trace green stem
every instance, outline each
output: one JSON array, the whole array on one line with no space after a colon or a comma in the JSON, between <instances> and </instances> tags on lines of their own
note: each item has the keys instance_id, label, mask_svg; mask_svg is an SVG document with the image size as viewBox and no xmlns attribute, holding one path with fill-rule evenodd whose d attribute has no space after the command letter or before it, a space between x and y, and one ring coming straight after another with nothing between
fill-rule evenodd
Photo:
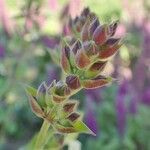
<instances>
[{"instance_id":1,"label":"green stem","mask_svg":"<svg viewBox=\"0 0 150 150\"><path fill-rule=\"evenodd\" d=\"M45 119L40 130L40 132L39 132L36 140L34 149L37 150L42 150L43 147L47 140L48 134L48 130L50 126L50 123L46 120Z\"/></svg>"}]
</instances>

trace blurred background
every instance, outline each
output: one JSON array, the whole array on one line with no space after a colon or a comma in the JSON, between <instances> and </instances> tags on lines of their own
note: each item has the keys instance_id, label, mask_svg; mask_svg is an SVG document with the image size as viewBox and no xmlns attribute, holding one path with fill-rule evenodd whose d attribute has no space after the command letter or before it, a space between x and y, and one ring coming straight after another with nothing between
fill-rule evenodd
<instances>
[{"instance_id":1,"label":"blurred background","mask_svg":"<svg viewBox=\"0 0 150 150\"><path fill-rule=\"evenodd\" d=\"M76 138L76 142L70 138L71 144L64 149L73 147L78 150L80 146L82 150L145 150L150 150L150 64L150 0L95 0L28 0L24 1L16 0L0 0L0 150L15 150L20 149L29 142L32 137L40 128L42 120L36 117L31 111L23 85L27 84L37 88L40 83L45 80L61 79L61 69L59 63L60 50L59 47L60 40L62 35L67 35L66 20L70 14L73 18L80 13L84 7L90 7L91 11L95 12L99 18L101 23L110 23L115 20L119 20L119 24L116 36L123 37L124 44L121 48L119 52L111 61L107 66L106 73L110 74L114 77L118 79L118 82L104 88L93 90L83 90L74 97L80 100L80 109L85 115L84 120L87 124L97 135L96 137L82 134Z\"/></svg>"}]
</instances>

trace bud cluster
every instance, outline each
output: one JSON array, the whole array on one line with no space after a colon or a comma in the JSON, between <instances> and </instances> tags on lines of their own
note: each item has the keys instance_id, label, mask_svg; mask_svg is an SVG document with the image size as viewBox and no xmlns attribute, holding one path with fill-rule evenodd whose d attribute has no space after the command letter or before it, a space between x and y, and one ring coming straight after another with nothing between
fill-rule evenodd
<instances>
[{"instance_id":1,"label":"bud cluster","mask_svg":"<svg viewBox=\"0 0 150 150\"><path fill-rule=\"evenodd\" d=\"M69 28L71 32L71 36L67 38L63 44L62 51L61 63L63 70L69 75L73 75L77 77L82 88L91 89L95 88L100 87L111 82L113 79L110 77L106 77L101 75L101 73L105 67L110 57L114 55L117 52L121 45L120 40L119 38L114 38L113 35L115 34L117 27L117 22L115 22L109 25L103 24L105 25L101 25L98 19L95 14L91 12L88 8L85 8L81 14L81 15L76 17L74 20L70 19L69 22Z\"/></svg>"},{"instance_id":2,"label":"bud cluster","mask_svg":"<svg viewBox=\"0 0 150 150\"><path fill-rule=\"evenodd\" d=\"M113 38L117 27L117 21L109 25L101 25L98 19L95 14L91 12L88 8L85 8L80 16L76 17L74 20L70 19L69 22L69 28L71 32L71 35L65 39L62 45L61 65L66 75L65 81L54 81L49 85L45 82L42 83L37 90L30 87L27 88L29 95L30 104L33 111L37 116L42 118L48 121L55 130L60 133L64 133L81 132L95 134L81 121L81 117L76 108L77 108L78 102L74 100L69 100L69 98L83 88L88 89L92 89L100 87L105 85L113 81L113 78L104 76L101 73L105 67L110 57L114 55L118 50L121 45L120 43L120 39Z\"/></svg>"},{"instance_id":3,"label":"bud cluster","mask_svg":"<svg viewBox=\"0 0 150 150\"><path fill-rule=\"evenodd\" d=\"M68 84L62 81L57 81L59 82L54 81L50 84L52 85L47 85L45 81L39 86L38 90L35 89L31 87L27 87L27 91L29 96L29 100L32 110L38 117L42 118L47 121L48 121L55 131L62 134L67 133L81 132L86 133L94 134L81 120L81 116L77 111L78 101L74 100L69 100L72 91L79 87L78 83L77 85L76 79L71 79L72 81ZM67 80L66 82L68 82L70 78L69 76ZM74 82L76 82L75 84L74 86Z\"/></svg>"}]
</instances>

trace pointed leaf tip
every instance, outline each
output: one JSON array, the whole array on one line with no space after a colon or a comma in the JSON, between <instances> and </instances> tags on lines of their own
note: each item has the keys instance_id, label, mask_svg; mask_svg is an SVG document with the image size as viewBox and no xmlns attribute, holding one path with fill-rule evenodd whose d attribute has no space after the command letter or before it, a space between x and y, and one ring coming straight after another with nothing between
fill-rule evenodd
<instances>
[{"instance_id":1,"label":"pointed leaf tip","mask_svg":"<svg viewBox=\"0 0 150 150\"><path fill-rule=\"evenodd\" d=\"M33 96L36 97L37 91L38 90L30 86L26 85L25 88L25 89L28 95L29 94Z\"/></svg>"},{"instance_id":2,"label":"pointed leaf tip","mask_svg":"<svg viewBox=\"0 0 150 150\"><path fill-rule=\"evenodd\" d=\"M94 136L96 136L96 134L84 124L81 120L77 120L77 121L73 123L73 127L79 132L90 134Z\"/></svg>"},{"instance_id":3,"label":"pointed leaf tip","mask_svg":"<svg viewBox=\"0 0 150 150\"><path fill-rule=\"evenodd\" d=\"M29 100L30 106L34 114L35 114L39 117L43 118L44 114L43 110L42 109L38 103L37 102L35 98L34 96L33 98L33 96L29 94Z\"/></svg>"}]
</instances>

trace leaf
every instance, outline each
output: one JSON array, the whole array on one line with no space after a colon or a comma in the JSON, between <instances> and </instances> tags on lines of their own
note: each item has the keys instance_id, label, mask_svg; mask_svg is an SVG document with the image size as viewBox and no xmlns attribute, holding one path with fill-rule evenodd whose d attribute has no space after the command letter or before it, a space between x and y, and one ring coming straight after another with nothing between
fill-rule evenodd
<instances>
[{"instance_id":1,"label":"leaf","mask_svg":"<svg viewBox=\"0 0 150 150\"><path fill-rule=\"evenodd\" d=\"M34 113L39 117L41 117L41 119L44 115L44 113L42 109L38 103L37 102L36 97L35 99L37 91L35 88L34 88L30 86L26 86L26 91L28 95L29 99L30 106L33 112Z\"/></svg>"},{"instance_id":2,"label":"leaf","mask_svg":"<svg viewBox=\"0 0 150 150\"><path fill-rule=\"evenodd\" d=\"M40 106L45 107L46 107L45 97L46 93L46 86L45 82L42 82L42 83L39 87L37 91L36 98Z\"/></svg>"},{"instance_id":3,"label":"leaf","mask_svg":"<svg viewBox=\"0 0 150 150\"><path fill-rule=\"evenodd\" d=\"M27 85L25 89L27 93L35 97L36 97L37 91L38 90L32 87Z\"/></svg>"},{"instance_id":4,"label":"leaf","mask_svg":"<svg viewBox=\"0 0 150 150\"><path fill-rule=\"evenodd\" d=\"M91 130L80 120L79 120L77 121L72 124L74 128L75 128L77 132L80 132L94 135L95 136L97 135Z\"/></svg>"},{"instance_id":5,"label":"leaf","mask_svg":"<svg viewBox=\"0 0 150 150\"><path fill-rule=\"evenodd\" d=\"M33 112L34 113L39 117L43 118L44 114L43 110L42 109L38 103L37 102L35 98L36 97L31 96L33 95L28 94L29 96L29 101L31 108Z\"/></svg>"}]
</instances>

